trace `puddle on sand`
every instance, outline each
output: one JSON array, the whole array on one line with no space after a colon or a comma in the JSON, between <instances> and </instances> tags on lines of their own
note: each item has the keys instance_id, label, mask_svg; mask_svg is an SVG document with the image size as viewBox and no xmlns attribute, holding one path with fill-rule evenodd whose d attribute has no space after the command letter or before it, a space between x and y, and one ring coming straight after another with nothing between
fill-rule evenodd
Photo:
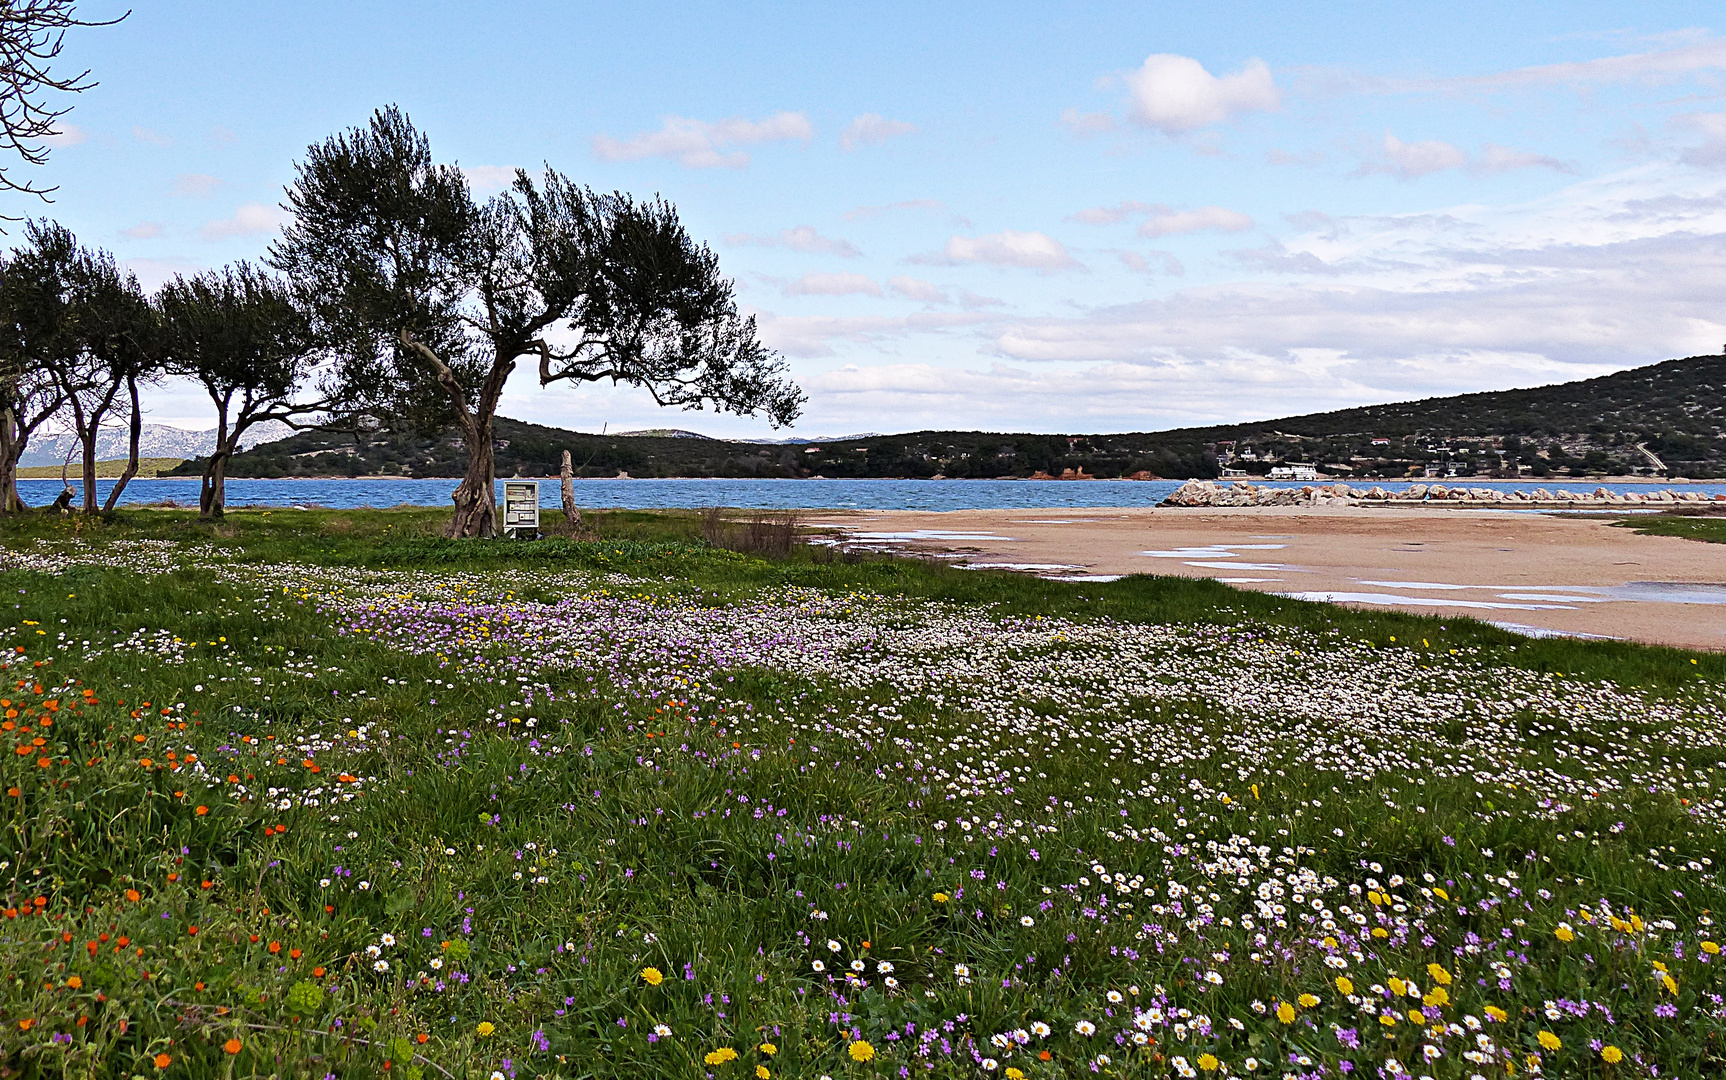
<instances>
[{"instance_id":1,"label":"puddle on sand","mask_svg":"<svg viewBox=\"0 0 1726 1080\"><path fill-rule=\"evenodd\" d=\"M1082 566L1070 564L995 563L994 563L965 563L958 568L969 570L1001 570L1034 571L1079 570Z\"/></svg>"},{"instance_id":2,"label":"puddle on sand","mask_svg":"<svg viewBox=\"0 0 1726 1080\"><path fill-rule=\"evenodd\" d=\"M1049 575L1040 575L1045 580L1069 582L1110 582L1120 580L1126 575L1108 574Z\"/></svg>"},{"instance_id":3,"label":"puddle on sand","mask_svg":"<svg viewBox=\"0 0 1726 1080\"><path fill-rule=\"evenodd\" d=\"M1486 620L1489 624L1502 629L1534 638L1572 638L1592 640L1625 640L1616 636L1570 631L1564 631L1512 622L1492 620Z\"/></svg>"},{"instance_id":4,"label":"puddle on sand","mask_svg":"<svg viewBox=\"0 0 1726 1080\"><path fill-rule=\"evenodd\" d=\"M1215 580L1221 583L1234 584L1279 582L1284 579L1279 578L1257 577L1220 577Z\"/></svg>"},{"instance_id":5,"label":"puddle on sand","mask_svg":"<svg viewBox=\"0 0 1726 1080\"><path fill-rule=\"evenodd\" d=\"M1292 599L1332 603L1353 603L1383 606L1444 607L1483 610L1576 610L1566 604L1509 603L1426 597L1414 597L1392 594L1337 591L1309 591L1305 592L1280 592L1275 595Z\"/></svg>"},{"instance_id":6,"label":"puddle on sand","mask_svg":"<svg viewBox=\"0 0 1726 1080\"><path fill-rule=\"evenodd\" d=\"M1288 546L1281 544L1216 544L1196 547L1186 547L1163 550L1149 550L1138 552L1142 556L1157 558L1206 558L1210 559L1235 557L1236 553L1243 550L1279 550Z\"/></svg>"}]
</instances>

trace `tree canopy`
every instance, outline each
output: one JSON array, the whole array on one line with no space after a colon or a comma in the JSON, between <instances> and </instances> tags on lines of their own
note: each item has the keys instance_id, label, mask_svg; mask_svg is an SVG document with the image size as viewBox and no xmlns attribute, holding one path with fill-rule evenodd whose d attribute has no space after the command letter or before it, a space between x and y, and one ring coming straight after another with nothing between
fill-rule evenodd
<instances>
[{"instance_id":1,"label":"tree canopy","mask_svg":"<svg viewBox=\"0 0 1726 1080\"><path fill-rule=\"evenodd\" d=\"M643 387L662 405L764 415L776 426L794 421L804 400L778 355L759 344L753 319L743 317L710 249L691 240L670 203L594 192L547 168L538 180L519 169L510 189L477 203L458 167L435 163L427 139L394 107L379 110L369 123L310 147L287 197L293 219L270 250L269 263L287 274L336 358L332 384L398 422L429 426L452 417L461 428L470 463L455 498L451 535L489 535L497 530L491 424L506 381L522 357L535 359L541 384L603 380Z\"/></svg>"}]
</instances>

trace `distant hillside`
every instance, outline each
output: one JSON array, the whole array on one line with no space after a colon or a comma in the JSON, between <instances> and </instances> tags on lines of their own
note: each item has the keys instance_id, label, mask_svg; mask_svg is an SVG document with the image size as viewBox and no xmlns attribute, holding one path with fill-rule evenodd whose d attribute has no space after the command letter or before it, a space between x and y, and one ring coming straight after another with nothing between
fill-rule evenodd
<instances>
[{"instance_id":1,"label":"distant hillside","mask_svg":"<svg viewBox=\"0 0 1726 1080\"><path fill-rule=\"evenodd\" d=\"M1707 356L1671 361L1595 379L1526 390L1492 392L1342 410L1253 423L1144 433L1062 436L943 431L864 436L809 443L757 443L690 437L694 433L590 435L498 418L498 475L555 476L563 449L570 450L579 475L591 477L796 477L1021 478L1033 476L1211 478L1226 470L1261 476L1282 462L1310 462L1335 477L1391 477L1418 475L1573 477L1639 474L1699 478L1726 476L1726 356ZM459 436L307 432L239 454L230 465L232 476L459 476L464 458ZM195 476L203 463L191 460L177 472Z\"/></svg>"},{"instance_id":2,"label":"distant hillside","mask_svg":"<svg viewBox=\"0 0 1726 1080\"><path fill-rule=\"evenodd\" d=\"M21 467L17 470L18 479L61 479L64 468L64 476L74 484L80 482L82 465L80 459L72 462L70 466L61 465ZM136 477L149 478L164 475L181 465L185 459L177 457L140 457ZM127 460L122 458L111 460L97 460L97 478L117 478L125 471Z\"/></svg>"}]
</instances>

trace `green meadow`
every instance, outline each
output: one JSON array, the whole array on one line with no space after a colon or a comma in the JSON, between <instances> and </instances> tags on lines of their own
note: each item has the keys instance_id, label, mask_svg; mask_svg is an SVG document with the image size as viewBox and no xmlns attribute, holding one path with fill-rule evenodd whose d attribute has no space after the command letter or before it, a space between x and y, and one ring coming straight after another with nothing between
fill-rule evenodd
<instances>
[{"instance_id":1,"label":"green meadow","mask_svg":"<svg viewBox=\"0 0 1726 1080\"><path fill-rule=\"evenodd\" d=\"M584 534L530 542L443 540L440 511L234 511L215 524L181 511L136 509L98 520L33 515L0 525L2 760L0 1076L377 1077L1281 1077L1706 1076L1726 1071L1720 823L1726 819L1726 660L1620 643L1525 639L1477 622L1342 610L1163 577L1076 585L798 545L767 553L691 513L588 514Z\"/></svg>"}]
</instances>

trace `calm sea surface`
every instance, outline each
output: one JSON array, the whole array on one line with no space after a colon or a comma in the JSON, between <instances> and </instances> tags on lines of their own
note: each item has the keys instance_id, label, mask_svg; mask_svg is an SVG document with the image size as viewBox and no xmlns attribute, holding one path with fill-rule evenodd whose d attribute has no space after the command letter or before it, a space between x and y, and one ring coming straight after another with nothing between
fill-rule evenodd
<instances>
[{"instance_id":1,"label":"calm sea surface","mask_svg":"<svg viewBox=\"0 0 1726 1080\"><path fill-rule=\"evenodd\" d=\"M575 481L576 497L581 508L695 508L715 506L755 509L961 510L1154 506L1180 485L1177 481L1109 481L891 480L608 479ZM381 480L284 480L234 479L227 482L228 506L333 507L449 506L456 479ZM134 479L123 493L122 504L173 503L196 507L200 488L197 479ZM1661 485L1545 482L1469 482L1468 487L1592 491L1601 486L1617 492L1658 490ZM19 480L20 495L33 506L51 503L62 487L57 480ZM561 505L558 480L540 480L541 505L550 508ZM1671 485L1675 490L1726 495L1726 483ZM1387 491L1405 489L1409 483L1380 482ZM104 480L98 487L104 499L112 484ZM501 507L503 484L498 482L498 499Z\"/></svg>"}]
</instances>

